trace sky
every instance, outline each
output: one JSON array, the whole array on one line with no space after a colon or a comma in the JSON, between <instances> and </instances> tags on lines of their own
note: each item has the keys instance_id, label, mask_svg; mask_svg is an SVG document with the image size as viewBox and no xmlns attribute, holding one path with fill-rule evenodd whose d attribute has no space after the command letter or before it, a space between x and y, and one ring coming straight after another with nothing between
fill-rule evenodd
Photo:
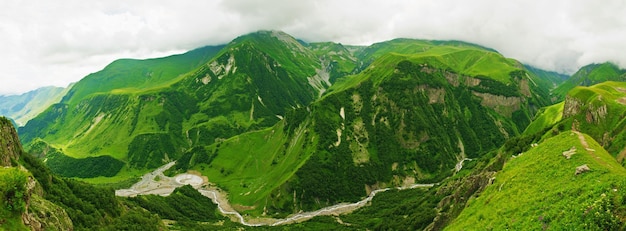
<instances>
[{"instance_id":1,"label":"sky","mask_svg":"<svg viewBox=\"0 0 626 231\"><path fill-rule=\"evenodd\" d=\"M502 0L315 0L175 0L88 0L1 0L0 5L0 95L20 94L40 87L52 85L63 87L105 67L109 63L120 58L153 58L184 52L201 46L225 44L238 36L259 30L281 30L297 38L310 42L331 41L354 45L367 45L400 37L441 40L462 40L493 48L506 56L543 69L571 74L584 65L609 61L626 68L626 1L618 0L530 0L526 1Z\"/></svg>"}]
</instances>

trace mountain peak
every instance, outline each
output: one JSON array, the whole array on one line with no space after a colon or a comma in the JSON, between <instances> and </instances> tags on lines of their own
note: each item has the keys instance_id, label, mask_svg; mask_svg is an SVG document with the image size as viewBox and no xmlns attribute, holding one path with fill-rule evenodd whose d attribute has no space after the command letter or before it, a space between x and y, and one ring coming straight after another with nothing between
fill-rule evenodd
<instances>
[{"instance_id":1,"label":"mountain peak","mask_svg":"<svg viewBox=\"0 0 626 231\"><path fill-rule=\"evenodd\" d=\"M290 35L282 31L274 30L261 30L254 32L236 38L228 45L233 45L240 44L248 42L265 46L273 46L271 48L276 48L277 42L286 45L287 49L292 49L300 53L312 53L302 45L297 39ZM268 52L269 50L264 51Z\"/></svg>"}]
</instances>

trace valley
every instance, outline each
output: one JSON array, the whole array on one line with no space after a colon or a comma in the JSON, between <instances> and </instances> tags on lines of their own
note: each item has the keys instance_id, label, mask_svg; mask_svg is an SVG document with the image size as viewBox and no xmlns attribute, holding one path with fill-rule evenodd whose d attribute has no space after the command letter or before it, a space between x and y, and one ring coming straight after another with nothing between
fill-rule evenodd
<instances>
[{"instance_id":1,"label":"valley","mask_svg":"<svg viewBox=\"0 0 626 231\"><path fill-rule=\"evenodd\" d=\"M317 216L339 215L349 213L361 207L365 206L375 197L377 193L387 191L393 188L385 188L373 190L366 198L357 202L348 204L343 203L319 209L319 210L289 215L285 219L263 218L245 218L236 210L230 204L227 198L227 193L216 187L205 179L206 177L190 174L179 174L173 177L168 177L162 174L176 163L171 162L141 177L141 180L128 189L119 189L115 191L115 196L126 197L133 197L139 195L154 195L167 196L171 194L175 188L185 185L190 185L203 195L211 199L217 205L220 212L226 216L232 216L240 223L245 226L276 226L302 222ZM392 189L401 190L419 188L430 188L436 184L413 184L406 186L396 187ZM465 159L456 165L461 166ZM460 168L456 171L462 170Z\"/></svg>"},{"instance_id":2,"label":"valley","mask_svg":"<svg viewBox=\"0 0 626 231\"><path fill-rule=\"evenodd\" d=\"M362 46L328 42L308 43L281 31L259 31L242 35L222 45L200 47L178 55L140 60L119 59L64 89L46 89L17 97L5 98L0 111L19 120L2 119L1 162L8 170L0 172L0 183L10 185L2 194L11 198L10 205L23 205L17 210L0 211L15 228L25 226L19 217L28 217L30 224L79 230L113 230L143 227L147 230L295 230L424 230L585 229L612 230L626 228L624 149L626 145L626 71L611 62L586 65L570 76L532 67L481 45L464 42L399 38Z\"/></svg>"}]
</instances>

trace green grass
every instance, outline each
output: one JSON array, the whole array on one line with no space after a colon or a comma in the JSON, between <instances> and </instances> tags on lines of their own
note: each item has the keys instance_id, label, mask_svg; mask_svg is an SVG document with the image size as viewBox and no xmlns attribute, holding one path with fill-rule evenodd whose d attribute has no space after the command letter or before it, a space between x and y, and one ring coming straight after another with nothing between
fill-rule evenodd
<instances>
[{"instance_id":1,"label":"green grass","mask_svg":"<svg viewBox=\"0 0 626 231\"><path fill-rule=\"evenodd\" d=\"M591 155L583 146L575 133L567 131L545 141L538 146L507 162L502 171L497 174L492 185L488 186L486 190L469 201L467 207L446 230L473 230L477 229L490 230L539 230L543 229L556 230L596 230L625 228L615 223L624 215L623 199L626 194L626 170L596 142L589 136L584 136L591 149L596 151ZM568 161L561 155L563 151L569 150L573 145L578 150ZM575 168L587 163L591 171L575 175Z\"/></svg>"},{"instance_id":2,"label":"green grass","mask_svg":"<svg viewBox=\"0 0 626 231\"><path fill-rule=\"evenodd\" d=\"M579 108L576 113L566 118L563 117L564 106L569 106L564 102L547 107L540 110L535 117L534 121L527 127L524 133L526 135L531 135L546 128L557 125L569 130L575 121L579 125L577 129L588 134L597 140L601 140L606 150L613 155L616 156L624 150L624 137L626 137L626 120L623 116L626 112L626 82L619 82L607 81L589 87L583 86L576 87L568 92L570 102L578 101ZM606 108L606 114L600 113L600 108Z\"/></svg>"},{"instance_id":3,"label":"green grass","mask_svg":"<svg viewBox=\"0 0 626 231\"><path fill-rule=\"evenodd\" d=\"M341 44L329 42L322 42L320 43L313 43L309 44L309 48L318 56L323 58L335 63L337 71L341 73L352 73L357 67L357 60L353 53Z\"/></svg>"},{"instance_id":4,"label":"green grass","mask_svg":"<svg viewBox=\"0 0 626 231\"><path fill-rule=\"evenodd\" d=\"M562 114L564 105L564 102L562 102L557 104L540 109L537 113L531 124L527 126L523 133L525 135L531 135L541 131L546 128L554 125L559 122L562 118Z\"/></svg>"},{"instance_id":5,"label":"green grass","mask_svg":"<svg viewBox=\"0 0 626 231\"><path fill-rule=\"evenodd\" d=\"M313 150L304 150L304 129L299 129L291 140L284 132L282 121L273 127L240 135L211 146L213 149L217 149L217 155L209 165L202 164L193 167L204 175L208 177L210 182L229 192L229 201L233 204L247 206L255 206L256 216L266 204L271 202L269 196L271 192L286 182L310 156Z\"/></svg>"},{"instance_id":6,"label":"green grass","mask_svg":"<svg viewBox=\"0 0 626 231\"><path fill-rule=\"evenodd\" d=\"M192 70L205 63L215 56L224 46L209 46L187 52L183 54L160 58L142 60L126 59L117 60L110 64L102 70L87 76L73 86L68 95L63 101L70 104L76 104L88 96L95 93L107 93L115 90L129 92L148 89L171 84L172 80Z\"/></svg>"},{"instance_id":7,"label":"green grass","mask_svg":"<svg viewBox=\"0 0 626 231\"><path fill-rule=\"evenodd\" d=\"M126 166L122 168L118 174L112 177L106 177L102 176L91 178L74 178L74 179L89 183L94 185L101 186L109 186L113 188L119 189L124 188L128 188L138 181L139 181L140 177L151 171L146 169L141 170L129 168Z\"/></svg>"},{"instance_id":8,"label":"green grass","mask_svg":"<svg viewBox=\"0 0 626 231\"><path fill-rule=\"evenodd\" d=\"M474 47L458 46L436 46L432 47L423 47L414 53L407 54L407 50L402 53L390 52L385 54L375 55L371 56L379 57L370 64L368 68L359 74L345 77L332 86L328 91L341 91L353 87L370 78L374 79L378 84L393 74L398 63L405 60L421 64L426 63L432 67L450 70L460 74L475 77L479 76L489 78L505 84L511 84L512 80L510 73L519 69L516 61L505 58L501 54ZM411 42L404 45L410 47ZM420 44L425 42L423 41L414 43ZM417 45L413 44L413 46L420 47Z\"/></svg>"},{"instance_id":9,"label":"green grass","mask_svg":"<svg viewBox=\"0 0 626 231\"><path fill-rule=\"evenodd\" d=\"M603 82L608 81L622 81L626 80L626 76L623 75L626 71L618 69L619 67L611 63L607 62L600 64L591 64L583 67L568 79L561 84L555 89L553 90L553 94L562 99L569 91L573 89L577 86L589 86Z\"/></svg>"},{"instance_id":10,"label":"green grass","mask_svg":"<svg viewBox=\"0 0 626 231\"><path fill-rule=\"evenodd\" d=\"M3 198L0 201L0 229L5 230L28 230L22 222L21 217L22 213L25 211L26 205L26 198L30 195L26 195L26 186L28 174L26 172L14 167L0 167L0 198Z\"/></svg>"},{"instance_id":11,"label":"green grass","mask_svg":"<svg viewBox=\"0 0 626 231\"><path fill-rule=\"evenodd\" d=\"M315 69L319 67L319 64L314 53L307 49L294 38L286 33L278 31L259 31L257 32L241 36L233 40L222 52L227 52L243 45L247 45L252 46L267 54L283 66L292 74L301 78L315 75Z\"/></svg>"}]
</instances>

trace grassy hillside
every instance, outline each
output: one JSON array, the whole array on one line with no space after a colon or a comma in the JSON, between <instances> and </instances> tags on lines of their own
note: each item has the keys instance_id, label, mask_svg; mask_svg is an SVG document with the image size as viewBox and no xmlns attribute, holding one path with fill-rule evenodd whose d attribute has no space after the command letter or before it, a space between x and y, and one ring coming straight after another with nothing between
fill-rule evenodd
<instances>
[{"instance_id":1,"label":"grassy hillside","mask_svg":"<svg viewBox=\"0 0 626 231\"><path fill-rule=\"evenodd\" d=\"M533 122L524 133L529 135L535 132L554 126L559 126L565 129L575 129L590 135L596 140L610 153L618 158L621 163L626 155L626 149L624 149L626 134L625 130L626 126L626 118L622 115L626 114L626 83L609 81L587 87L580 86L573 89L568 93L564 102L554 105L542 110L536 117Z\"/></svg>"},{"instance_id":2,"label":"grassy hillside","mask_svg":"<svg viewBox=\"0 0 626 231\"><path fill-rule=\"evenodd\" d=\"M530 72L534 73L536 75L542 80L552 86L551 88L555 88L562 83L567 80L570 76L552 71L548 71L544 70L528 65L524 65L526 69Z\"/></svg>"},{"instance_id":3,"label":"grassy hillside","mask_svg":"<svg viewBox=\"0 0 626 231\"><path fill-rule=\"evenodd\" d=\"M320 58L322 64L327 66L326 68L329 72L329 82L334 83L337 79L347 75L352 74L357 72L358 60L355 55L356 51L361 48L355 47L347 47L339 43L326 42L322 42L318 43L312 43L307 46Z\"/></svg>"},{"instance_id":4,"label":"grassy hillside","mask_svg":"<svg viewBox=\"0 0 626 231\"><path fill-rule=\"evenodd\" d=\"M446 229L451 230L471 230L478 229L493 230L518 229L545 230L615 230L625 228L621 219L625 215L624 198L626 190L626 170L621 166L596 142L589 136L568 131L548 139L535 147L506 163L503 170L496 175L493 182L485 191L471 199L459 217ZM575 175L577 167L587 165L590 171ZM570 159L565 158L561 153L576 148Z\"/></svg>"},{"instance_id":5,"label":"grassy hillside","mask_svg":"<svg viewBox=\"0 0 626 231\"><path fill-rule=\"evenodd\" d=\"M532 135L545 129L551 127L561 121L563 114L564 101L550 106L545 107L538 111L533 120L526 128L522 134L528 135Z\"/></svg>"},{"instance_id":6,"label":"grassy hillside","mask_svg":"<svg viewBox=\"0 0 626 231\"><path fill-rule=\"evenodd\" d=\"M96 173L105 176L118 175L117 170L129 179L146 170L155 168L166 162L177 159L186 151L195 146L204 146L247 131L262 129L274 125L289 109L306 105L317 97L328 86L320 73L321 67L316 56L291 37L281 32L269 32L263 31L237 38L218 52L218 47L209 47L196 50L180 55L157 59L116 61L100 72L88 76L75 85L62 102L51 107L20 130L21 137L29 148L39 138L52 148L59 151L57 157L84 163L77 166L91 166L94 160L106 162L112 168ZM97 176L88 172L91 168L84 171L70 171L77 174L63 176ZM55 161L50 163L60 163L59 168L51 166L57 172L69 161ZM38 152L39 157L47 158L46 153ZM120 169L119 160L126 166Z\"/></svg>"},{"instance_id":7,"label":"grassy hillside","mask_svg":"<svg viewBox=\"0 0 626 231\"><path fill-rule=\"evenodd\" d=\"M528 90L529 77L511 61L493 52L472 47L467 50L455 46L451 46L411 55L392 53L379 57L367 70L355 75L347 76L330 88L328 92L308 107L301 107L287 113L282 121L272 128L243 134L205 147L192 149L176 163L179 170L195 169L209 176L210 180L230 193L230 200L252 215L259 215L265 212L279 216L303 210L309 210L344 201L355 201L366 195L368 188L417 182L434 182L451 175L458 160L467 157L476 158L500 146L506 138L518 135L523 128L523 124L516 124L518 117L529 121L529 106L521 103L534 96ZM487 62L500 69L487 70ZM507 74L506 82L497 81ZM471 72L480 76L469 76Z\"/></svg>"},{"instance_id":8,"label":"grassy hillside","mask_svg":"<svg viewBox=\"0 0 626 231\"><path fill-rule=\"evenodd\" d=\"M573 75L568 79L558 86L552 93L558 98L562 100L570 90L574 89L577 86L589 86L607 81L626 81L625 70L621 70L619 67L612 63L608 62L600 64L592 64L585 66L581 68Z\"/></svg>"},{"instance_id":9,"label":"grassy hillside","mask_svg":"<svg viewBox=\"0 0 626 231\"><path fill-rule=\"evenodd\" d=\"M267 129L246 133L217 143L207 147L201 147L195 148L186 153L179 161L176 168L185 169L192 167L207 176L219 187L229 192L229 199L236 204L247 206L256 206L260 209L269 204L282 202L269 200L269 194L287 181L302 164L307 160L311 153L310 146L306 145L310 137L306 134L304 129L300 128L292 134L287 134L284 123L280 122L275 126Z\"/></svg>"},{"instance_id":10,"label":"grassy hillside","mask_svg":"<svg viewBox=\"0 0 626 231\"><path fill-rule=\"evenodd\" d=\"M167 57L143 60L125 59L117 60L107 66L101 71L90 74L82 79L74 85L63 99L63 103L70 104L76 104L90 95L100 93L108 93L114 90L129 92L167 86L178 80L181 75L190 71L205 63L215 56L224 46L208 46L190 51L186 53Z\"/></svg>"}]
</instances>

